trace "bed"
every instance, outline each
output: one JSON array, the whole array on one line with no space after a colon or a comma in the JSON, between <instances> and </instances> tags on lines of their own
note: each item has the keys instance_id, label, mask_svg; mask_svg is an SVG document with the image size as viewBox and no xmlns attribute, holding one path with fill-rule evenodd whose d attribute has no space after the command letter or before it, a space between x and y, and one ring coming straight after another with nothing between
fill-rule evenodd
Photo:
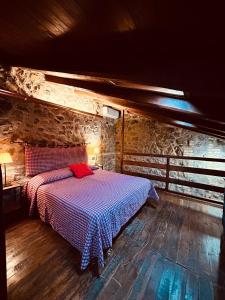
<instances>
[{"instance_id":1,"label":"bed","mask_svg":"<svg viewBox=\"0 0 225 300\"><path fill-rule=\"evenodd\" d=\"M121 174L100 169L95 170L94 174L80 179L75 177L68 167L44 172L32 177L27 183L25 189L26 196L30 202L30 216L38 213L42 221L48 224L74 247L81 252L81 271L87 268L92 259L97 259L98 267L104 267L104 249L108 249L112 247L113 238L118 234L122 226L128 222L143 205L149 197L158 202L158 196L150 180Z\"/></svg>"}]
</instances>

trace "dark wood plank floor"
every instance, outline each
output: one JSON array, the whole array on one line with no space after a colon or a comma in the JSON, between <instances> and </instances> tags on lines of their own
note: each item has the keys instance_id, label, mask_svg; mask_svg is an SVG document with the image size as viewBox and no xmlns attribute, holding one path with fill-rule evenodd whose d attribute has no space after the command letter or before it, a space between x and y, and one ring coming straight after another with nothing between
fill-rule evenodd
<instances>
[{"instance_id":1,"label":"dark wood plank floor","mask_svg":"<svg viewBox=\"0 0 225 300\"><path fill-rule=\"evenodd\" d=\"M221 209L216 207L200 203L191 199L167 193L161 192L161 202L157 210L146 205L141 210L114 242L113 253L107 260L106 265L99 279L93 278L91 271L79 272L79 254L64 240L49 227L38 220L27 219L12 227L7 230L7 254L8 288L9 299L23 300L48 299L53 300L60 299L99 299L103 300L124 299L134 300L139 299L198 299L202 300L213 299L225 299L225 249L222 240Z\"/></svg>"}]
</instances>

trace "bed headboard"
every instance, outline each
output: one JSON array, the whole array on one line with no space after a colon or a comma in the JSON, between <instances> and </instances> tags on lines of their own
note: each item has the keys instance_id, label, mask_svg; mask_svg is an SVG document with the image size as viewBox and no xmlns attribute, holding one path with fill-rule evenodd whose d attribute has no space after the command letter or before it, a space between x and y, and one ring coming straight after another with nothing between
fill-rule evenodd
<instances>
[{"instance_id":1,"label":"bed headboard","mask_svg":"<svg viewBox=\"0 0 225 300\"><path fill-rule=\"evenodd\" d=\"M88 160L86 149L86 145L82 145L70 147L45 147L26 145L25 148L25 164L26 176L34 176L41 173L52 170L66 167L70 164L74 163L87 162Z\"/></svg>"}]
</instances>

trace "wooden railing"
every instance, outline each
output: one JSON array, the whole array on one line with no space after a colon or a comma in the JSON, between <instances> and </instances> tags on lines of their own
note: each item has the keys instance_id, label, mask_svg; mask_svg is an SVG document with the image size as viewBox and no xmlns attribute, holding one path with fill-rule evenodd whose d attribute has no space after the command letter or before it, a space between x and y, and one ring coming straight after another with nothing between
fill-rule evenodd
<instances>
[{"instance_id":1,"label":"wooden railing","mask_svg":"<svg viewBox=\"0 0 225 300\"><path fill-rule=\"evenodd\" d=\"M182 156L167 155L149 154L129 152L124 152L123 156L122 165L122 172L129 175L138 176L148 178L152 180L163 182L165 183L165 190L180 194L197 198L201 200L205 200L219 204L223 203L220 201L199 197L185 193L178 192L170 189L170 184L174 184L196 188L224 194L224 187L214 185L195 182L174 178L170 176L170 172L173 171L187 173L192 173L202 175L207 175L216 176L224 178L225 176L225 171L212 169L204 168L200 168L185 166L175 165L171 164L171 159L183 160L202 161L209 162L224 163L224 170L225 170L225 159L200 157ZM165 176L154 175L142 173L141 171L137 172L131 171L126 170L125 166L132 166L150 168L148 169L154 168L158 169L165 170ZM165 163L153 162L149 162L134 160L127 160L123 158L126 156L142 157L155 158L160 158L164 159Z\"/></svg>"}]
</instances>

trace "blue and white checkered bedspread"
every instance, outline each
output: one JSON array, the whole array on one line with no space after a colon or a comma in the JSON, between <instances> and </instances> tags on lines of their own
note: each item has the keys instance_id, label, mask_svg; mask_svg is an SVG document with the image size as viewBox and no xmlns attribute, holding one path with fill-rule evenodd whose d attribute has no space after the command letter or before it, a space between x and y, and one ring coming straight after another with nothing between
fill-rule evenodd
<instances>
[{"instance_id":1,"label":"blue and white checkered bedspread","mask_svg":"<svg viewBox=\"0 0 225 300\"><path fill-rule=\"evenodd\" d=\"M81 269L85 269L93 257L98 258L98 265L103 267L104 263L103 249L112 248L112 240L117 235L121 228L140 208L145 202L148 197L158 201L158 196L150 180L116 173L103 170L95 170L94 174L80 179L74 177L69 169L66 168L43 173L32 178L27 184L26 191L27 195L31 202L30 211L31 216L37 208L41 218L45 222L51 224L52 228L68 241L73 246L81 252L82 256L81 265Z\"/></svg>"}]
</instances>

